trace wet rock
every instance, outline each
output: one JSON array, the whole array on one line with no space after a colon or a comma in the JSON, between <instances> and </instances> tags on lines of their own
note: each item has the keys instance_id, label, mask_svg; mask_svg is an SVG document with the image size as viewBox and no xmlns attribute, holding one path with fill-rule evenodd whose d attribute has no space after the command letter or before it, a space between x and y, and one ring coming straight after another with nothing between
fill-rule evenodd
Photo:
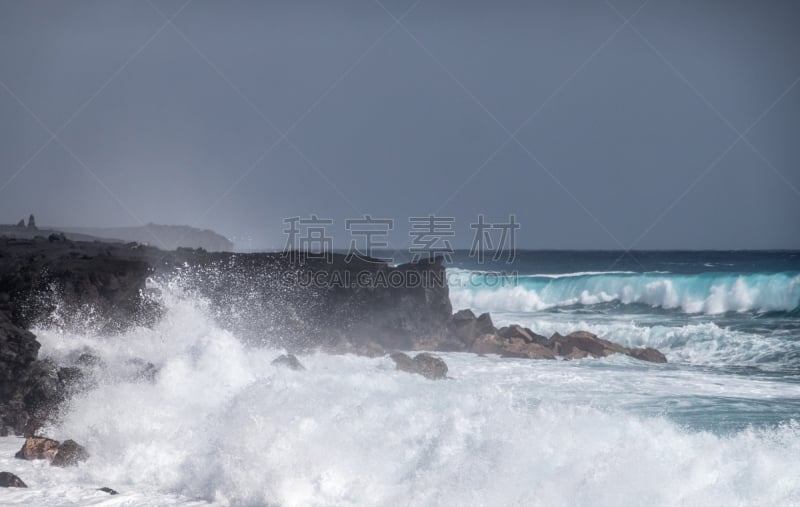
<instances>
[{"instance_id":1,"label":"wet rock","mask_svg":"<svg viewBox=\"0 0 800 507\"><path fill-rule=\"evenodd\" d=\"M542 346L549 347L550 345L548 338L537 334L531 330L518 325L512 325L500 329L497 333L499 337L509 339L519 338L523 340L527 343L535 343Z\"/></svg>"},{"instance_id":2,"label":"wet rock","mask_svg":"<svg viewBox=\"0 0 800 507\"><path fill-rule=\"evenodd\" d=\"M657 350L656 349L647 347L648 348L637 348L631 349L629 355L637 359L638 359L655 363L667 363L667 360L664 354Z\"/></svg>"},{"instance_id":3,"label":"wet rock","mask_svg":"<svg viewBox=\"0 0 800 507\"><path fill-rule=\"evenodd\" d=\"M117 495L118 493L117 491L111 488L107 487L102 487L97 489L99 490L98 491L104 492L109 494L110 495Z\"/></svg>"},{"instance_id":4,"label":"wet rock","mask_svg":"<svg viewBox=\"0 0 800 507\"><path fill-rule=\"evenodd\" d=\"M15 458L29 460L33 460L44 459L51 460L55 457L59 450L59 442L55 440L43 437L31 436L26 439L21 449L15 454Z\"/></svg>"},{"instance_id":5,"label":"wet rock","mask_svg":"<svg viewBox=\"0 0 800 507\"><path fill-rule=\"evenodd\" d=\"M397 352L390 355L395 364L397 370L418 374L430 379L440 379L446 377L448 370L446 363L439 357L426 353L417 354L413 359L406 354L401 352Z\"/></svg>"},{"instance_id":6,"label":"wet rock","mask_svg":"<svg viewBox=\"0 0 800 507\"><path fill-rule=\"evenodd\" d=\"M471 347L475 340L481 336L487 334L492 334L496 332L496 328L494 326L489 313L484 313L477 317L474 314L470 309L457 311L453 316L450 325L453 334L468 347Z\"/></svg>"},{"instance_id":7,"label":"wet rock","mask_svg":"<svg viewBox=\"0 0 800 507\"><path fill-rule=\"evenodd\" d=\"M617 353L626 354L629 350L618 344L599 338L594 334L583 331L578 331L565 336L556 333L549 340L551 347L556 354L565 357L583 356L580 351L586 352L588 356L595 357L605 357Z\"/></svg>"},{"instance_id":8,"label":"wet rock","mask_svg":"<svg viewBox=\"0 0 800 507\"><path fill-rule=\"evenodd\" d=\"M33 436L26 439L21 449L15 455L16 458L30 460L46 459L50 461L51 465L61 467L72 466L82 461L88 460L89 455L85 448L77 443L73 440L67 440L61 443L55 440L43 437Z\"/></svg>"},{"instance_id":9,"label":"wet rock","mask_svg":"<svg viewBox=\"0 0 800 507\"><path fill-rule=\"evenodd\" d=\"M575 348L571 350L568 354L561 356L564 358L562 359L571 360L583 359L597 356L593 356L587 351Z\"/></svg>"},{"instance_id":10,"label":"wet rock","mask_svg":"<svg viewBox=\"0 0 800 507\"><path fill-rule=\"evenodd\" d=\"M386 350L379 344L372 341L362 341L355 343L343 336L337 338L331 343L322 347L324 351L330 354L351 354L374 358L386 355Z\"/></svg>"},{"instance_id":11,"label":"wet rock","mask_svg":"<svg viewBox=\"0 0 800 507\"><path fill-rule=\"evenodd\" d=\"M472 352L482 355L494 354L501 355L505 349L505 345L504 340L502 340L495 334L485 334L476 339L472 346Z\"/></svg>"},{"instance_id":12,"label":"wet rock","mask_svg":"<svg viewBox=\"0 0 800 507\"><path fill-rule=\"evenodd\" d=\"M48 421L55 411L59 403L64 399L65 393L62 382L59 378L59 368L53 361L47 359L35 361L31 364L24 387L25 392L23 399L26 411L29 417L26 426L26 436L32 436L38 428Z\"/></svg>"},{"instance_id":13,"label":"wet rock","mask_svg":"<svg viewBox=\"0 0 800 507\"><path fill-rule=\"evenodd\" d=\"M40 345L33 334L15 325L4 311L0 311L0 427L10 427L16 432L21 432L27 422L29 415L24 399L31 389L33 381L39 373L35 366L38 352Z\"/></svg>"},{"instance_id":14,"label":"wet rock","mask_svg":"<svg viewBox=\"0 0 800 507\"><path fill-rule=\"evenodd\" d=\"M462 340L447 336L422 336L414 339L413 344L413 350L422 350L448 352L460 352L466 350L466 345Z\"/></svg>"},{"instance_id":15,"label":"wet rock","mask_svg":"<svg viewBox=\"0 0 800 507\"><path fill-rule=\"evenodd\" d=\"M489 334L483 335L476 340L472 347L472 351L481 355L492 354L499 355L503 357L525 358L534 359L556 359L556 354L552 349L544 345L531 341L531 334L527 333L523 335L514 333L512 338L506 338L493 334ZM507 332L508 328L504 328Z\"/></svg>"},{"instance_id":16,"label":"wet rock","mask_svg":"<svg viewBox=\"0 0 800 507\"><path fill-rule=\"evenodd\" d=\"M567 359L581 359L587 357L606 357L613 354L624 354L640 360L658 363L666 363L667 359L661 352L652 348L630 348L602 339L591 333L580 331L564 336L557 333L552 336L549 341L553 350L559 355Z\"/></svg>"},{"instance_id":17,"label":"wet rock","mask_svg":"<svg viewBox=\"0 0 800 507\"><path fill-rule=\"evenodd\" d=\"M537 343L529 342L521 338L513 338L505 342L501 356L506 357L510 357L534 359L556 359L556 355L553 350Z\"/></svg>"},{"instance_id":18,"label":"wet rock","mask_svg":"<svg viewBox=\"0 0 800 507\"><path fill-rule=\"evenodd\" d=\"M86 376L80 368L74 367L63 367L58 369L57 374L61 389L65 390L68 392L72 392L79 389L85 385L86 381Z\"/></svg>"},{"instance_id":19,"label":"wet rock","mask_svg":"<svg viewBox=\"0 0 800 507\"><path fill-rule=\"evenodd\" d=\"M66 440L58 446L57 451L51 462L52 466L64 467L73 466L89 458L89 453L85 448L73 440Z\"/></svg>"},{"instance_id":20,"label":"wet rock","mask_svg":"<svg viewBox=\"0 0 800 507\"><path fill-rule=\"evenodd\" d=\"M300 362L293 354L288 354L286 355L282 355L272 361L273 365L286 367L293 370L298 371L305 370L304 366Z\"/></svg>"},{"instance_id":21,"label":"wet rock","mask_svg":"<svg viewBox=\"0 0 800 507\"><path fill-rule=\"evenodd\" d=\"M22 488L27 488L27 486L19 477L12 473L3 471L0 474L0 487L4 487L7 488L11 487Z\"/></svg>"}]
</instances>

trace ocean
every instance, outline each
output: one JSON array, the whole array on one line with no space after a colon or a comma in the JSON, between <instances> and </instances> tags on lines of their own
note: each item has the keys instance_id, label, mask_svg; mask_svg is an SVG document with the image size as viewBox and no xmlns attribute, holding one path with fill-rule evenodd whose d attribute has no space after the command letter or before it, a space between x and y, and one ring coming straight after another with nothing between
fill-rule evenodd
<instances>
[{"instance_id":1,"label":"ocean","mask_svg":"<svg viewBox=\"0 0 800 507\"><path fill-rule=\"evenodd\" d=\"M167 314L154 328L135 328L118 337L54 329L35 329L43 348L39 355L67 363L89 348L104 361L95 371L95 387L70 399L59 423L46 429L53 438L72 438L90 448L93 457L78 468L64 469L12 459L23 440L15 437L0 438L0 469L17 473L31 488L0 491L0 505L423 505L548 506L571 505L800 505L800 252L522 252L511 261L479 263L460 251L447 267L453 309L471 308L475 313L490 312L496 326L519 323L542 335L586 330L623 345L656 347L668 357L668 364L647 363L625 356L564 361L480 357L470 353L438 353L448 363L450 380L434 381L396 371L391 359L315 354L299 357L307 371L294 372L269 364L283 350L248 345L213 320L207 302L182 292L180 280L161 286ZM132 359L153 362L160 369L153 382L131 380ZM113 497L95 490L105 485L121 492Z\"/></svg>"}]
</instances>

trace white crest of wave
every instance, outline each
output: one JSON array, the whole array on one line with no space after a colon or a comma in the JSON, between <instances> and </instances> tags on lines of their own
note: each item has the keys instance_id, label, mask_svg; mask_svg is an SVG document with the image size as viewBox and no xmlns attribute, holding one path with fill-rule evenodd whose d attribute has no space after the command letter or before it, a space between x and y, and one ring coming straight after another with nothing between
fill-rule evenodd
<instances>
[{"instance_id":1,"label":"white crest of wave","mask_svg":"<svg viewBox=\"0 0 800 507\"><path fill-rule=\"evenodd\" d=\"M269 364L280 351L247 346L211 321L202 302L173 296L167 316L153 329L137 329L116 337L89 336L38 330L43 355L66 360L90 347L109 365L98 387L72 399L60 425L50 429L54 438L73 438L88 447L93 457L78 469L57 472L61 481L114 487L123 492L135 491L138 505L157 505L166 493L204 499L223 505L641 505L697 505L786 504L800 499L800 429L795 423L771 430L748 430L728 436L685 430L663 418L649 417L587 401L587 382L616 399L637 383L635 377L616 383L580 367L580 362L532 362L483 358L467 354L445 354L453 380L434 381L395 371L391 360L317 354L301 358L308 371L293 372ZM151 361L160 369L152 383L115 377L114 371L134 357Z\"/></svg>"}]
</instances>

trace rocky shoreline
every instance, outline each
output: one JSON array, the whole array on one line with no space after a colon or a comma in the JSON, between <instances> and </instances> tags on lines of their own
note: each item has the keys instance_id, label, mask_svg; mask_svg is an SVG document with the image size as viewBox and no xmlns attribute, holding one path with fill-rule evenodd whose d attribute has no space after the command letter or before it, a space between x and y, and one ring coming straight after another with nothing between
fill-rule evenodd
<instances>
[{"instance_id":1,"label":"rocky shoreline","mask_svg":"<svg viewBox=\"0 0 800 507\"><path fill-rule=\"evenodd\" d=\"M585 332L545 337L521 326L495 327L489 314L477 315L467 309L452 313L444 267L437 259L393 267L371 259L348 259L342 254L319 259L300 254L259 253L243 254L186 249L167 252L135 243L121 244L70 241L56 234L46 238L20 239L0 238L0 433L33 436L64 399L87 385L83 366L97 359L86 353L77 364L60 365L38 357L39 343L29 329L38 326L91 327L93 331L113 335L132 325L152 326L164 312L158 298L158 281L179 278L182 288L207 298L216 319L246 342L284 348L290 353L300 354L318 350L334 354L350 353L369 356L391 355L399 369L433 378L446 378L447 367L434 356L418 354L413 359L400 351L467 352L533 359L575 359L622 354L650 362L667 362L658 350L627 348ZM346 284L336 280L388 280L424 280L424 284ZM133 374L146 379L158 374L153 364L132 365ZM323 274L321 283L301 283L313 274Z\"/></svg>"}]
</instances>

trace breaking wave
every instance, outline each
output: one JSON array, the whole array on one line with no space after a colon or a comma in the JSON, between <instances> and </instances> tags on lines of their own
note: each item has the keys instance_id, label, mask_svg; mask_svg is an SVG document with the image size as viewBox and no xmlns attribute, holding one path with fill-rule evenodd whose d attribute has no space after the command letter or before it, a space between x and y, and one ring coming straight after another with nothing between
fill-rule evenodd
<instances>
[{"instance_id":1,"label":"breaking wave","mask_svg":"<svg viewBox=\"0 0 800 507\"><path fill-rule=\"evenodd\" d=\"M29 505L47 503L75 493L76 485L105 485L121 491L120 501L146 506L199 498L223 505L637 505L645 498L650 505L694 505L787 504L800 500L800 487L795 479L800 468L800 427L790 420L775 426L749 427L728 434L688 429L662 415L628 409L628 404L644 400L657 408L661 398L712 391L719 377L664 369L622 357L590 362L508 360L464 354L444 354L453 380L433 382L395 370L390 359L317 354L301 357L307 371L293 372L269 364L282 351L246 344L214 322L202 300L177 296L169 298L167 316L153 329L136 328L118 337L37 329L43 356L68 364L85 351L96 354L95 387L72 398L59 424L47 430L54 438L74 438L88 447L93 457L79 468L54 472L24 462L15 464L49 487L17 492L7 498ZM766 392L776 400L797 394L792 385L772 385L757 380L735 379L727 384L725 396L743 403ZM150 380L121 374L134 361L152 361L156 372ZM654 368L655 375L643 375L643 368ZM94 503L95 498L77 499L76 503Z\"/></svg>"},{"instance_id":2,"label":"breaking wave","mask_svg":"<svg viewBox=\"0 0 800 507\"><path fill-rule=\"evenodd\" d=\"M790 272L760 274L706 273L695 275L683 275L658 272L646 273L616 272L533 275L513 277L455 269L449 269L448 274L453 304L455 308L479 308L484 311L505 311L528 312L573 305L595 305L603 303L641 304L688 313L722 314L728 312L751 312L790 311L800 308L800 273Z\"/></svg>"}]
</instances>

